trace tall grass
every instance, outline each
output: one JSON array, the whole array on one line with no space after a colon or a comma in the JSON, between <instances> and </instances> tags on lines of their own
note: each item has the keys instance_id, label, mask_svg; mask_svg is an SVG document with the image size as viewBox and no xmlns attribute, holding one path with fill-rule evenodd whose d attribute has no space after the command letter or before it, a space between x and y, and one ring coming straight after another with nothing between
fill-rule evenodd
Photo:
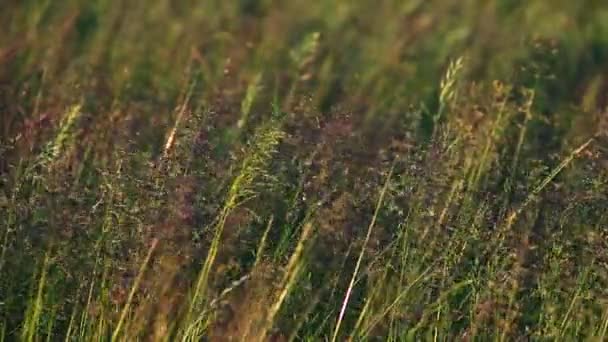
<instances>
[{"instance_id":1,"label":"tall grass","mask_svg":"<svg viewBox=\"0 0 608 342\"><path fill-rule=\"evenodd\" d=\"M541 1L329 1L307 2L154 0L146 2L83 1L7 1L0 17L7 27L0 34L0 341L79 340L245 340L249 341L338 340L604 340L608 327L605 227L608 223L608 156L606 122L608 7L601 2Z\"/></svg>"}]
</instances>

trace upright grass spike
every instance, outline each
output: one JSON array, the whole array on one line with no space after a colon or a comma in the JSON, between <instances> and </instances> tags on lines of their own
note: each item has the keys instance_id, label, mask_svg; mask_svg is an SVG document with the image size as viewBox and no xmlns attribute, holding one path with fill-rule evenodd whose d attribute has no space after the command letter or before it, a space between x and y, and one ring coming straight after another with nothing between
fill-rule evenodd
<instances>
[{"instance_id":1,"label":"upright grass spike","mask_svg":"<svg viewBox=\"0 0 608 342\"><path fill-rule=\"evenodd\" d=\"M433 119L434 124L437 125L447 108L457 97L457 92L456 85L461 72L464 66L464 59L462 56L450 62L447 70L440 83L439 104L439 108Z\"/></svg>"},{"instance_id":2,"label":"upright grass spike","mask_svg":"<svg viewBox=\"0 0 608 342\"><path fill-rule=\"evenodd\" d=\"M295 95L299 87L300 82L307 79L310 76L302 74L307 66L313 62L318 50L321 36L320 32L311 32L303 38L303 40L294 49L290 50L289 55L294 67L294 71L293 78L289 92L283 102L283 106L287 109L289 105L291 105Z\"/></svg>"},{"instance_id":3,"label":"upright grass spike","mask_svg":"<svg viewBox=\"0 0 608 342\"><path fill-rule=\"evenodd\" d=\"M245 97L241 103L241 116L237 124L237 129L243 129L247 123L253 105L260 89L261 85L262 73L257 73L253 78L249 84L246 91Z\"/></svg>"},{"instance_id":4,"label":"upright grass spike","mask_svg":"<svg viewBox=\"0 0 608 342\"><path fill-rule=\"evenodd\" d=\"M299 69L303 67L311 61L317 51L321 35L320 32L312 32L305 36L301 43L295 48L290 51L290 56L293 62L297 67Z\"/></svg>"}]
</instances>

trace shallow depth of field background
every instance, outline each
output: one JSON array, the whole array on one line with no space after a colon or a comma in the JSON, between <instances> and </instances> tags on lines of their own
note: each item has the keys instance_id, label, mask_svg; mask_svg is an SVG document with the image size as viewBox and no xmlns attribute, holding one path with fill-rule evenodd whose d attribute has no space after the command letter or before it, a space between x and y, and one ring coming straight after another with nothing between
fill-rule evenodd
<instances>
[{"instance_id":1,"label":"shallow depth of field background","mask_svg":"<svg viewBox=\"0 0 608 342\"><path fill-rule=\"evenodd\" d=\"M0 8L0 341L145 340L157 341L534 340L605 340L608 330L608 2L596 0L434 0L330 1L208 0L204 1L2 0Z\"/></svg>"}]
</instances>

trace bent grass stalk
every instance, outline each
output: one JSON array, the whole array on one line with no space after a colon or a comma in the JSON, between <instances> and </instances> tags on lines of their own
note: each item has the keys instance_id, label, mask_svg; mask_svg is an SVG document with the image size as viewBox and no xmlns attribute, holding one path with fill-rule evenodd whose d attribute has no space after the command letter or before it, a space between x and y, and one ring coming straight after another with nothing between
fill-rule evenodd
<instances>
[{"instance_id":1,"label":"bent grass stalk","mask_svg":"<svg viewBox=\"0 0 608 342\"><path fill-rule=\"evenodd\" d=\"M537 199L537 197L551 181L553 181L558 174L565 168L581 153L596 139L593 137L587 140L587 141L571 152L571 154L566 158L536 187L532 191L527 197L523 204L521 205L508 216L506 220L505 230L509 230L517 219L528 206Z\"/></svg>"},{"instance_id":2,"label":"bent grass stalk","mask_svg":"<svg viewBox=\"0 0 608 342\"><path fill-rule=\"evenodd\" d=\"M206 295L209 277L218 252L224 227L227 219L233 209L237 207L243 202L255 196L251 188L254 183L259 176L264 174L266 165L271 158L276 146L284 134L279 130L280 124L274 120L260 128L255 136L251 151L243 161L241 171L232 184L228 193L227 199L219 216L218 222L214 225L215 231L207 256L204 262L203 267L198 277L184 322L187 326L183 336L184 341L198 338L201 332L201 325L205 317L199 317L193 320L194 309L199 309L204 303Z\"/></svg>"}]
</instances>

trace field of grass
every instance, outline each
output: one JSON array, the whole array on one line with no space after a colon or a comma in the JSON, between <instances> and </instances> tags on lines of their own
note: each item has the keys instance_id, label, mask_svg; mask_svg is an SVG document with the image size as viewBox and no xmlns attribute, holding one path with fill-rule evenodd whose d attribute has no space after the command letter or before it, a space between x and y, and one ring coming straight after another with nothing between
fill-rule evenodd
<instances>
[{"instance_id":1,"label":"field of grass","mask_svg":"<svg viewBox=\"0 0 608 342\"><path fill-rule=\"evenodd\" d=\"M608 2L601 0L317 0L147 0L1 0L0 37L0 341L365 341L608 340Z\"/></svg>"}]
</instances>

